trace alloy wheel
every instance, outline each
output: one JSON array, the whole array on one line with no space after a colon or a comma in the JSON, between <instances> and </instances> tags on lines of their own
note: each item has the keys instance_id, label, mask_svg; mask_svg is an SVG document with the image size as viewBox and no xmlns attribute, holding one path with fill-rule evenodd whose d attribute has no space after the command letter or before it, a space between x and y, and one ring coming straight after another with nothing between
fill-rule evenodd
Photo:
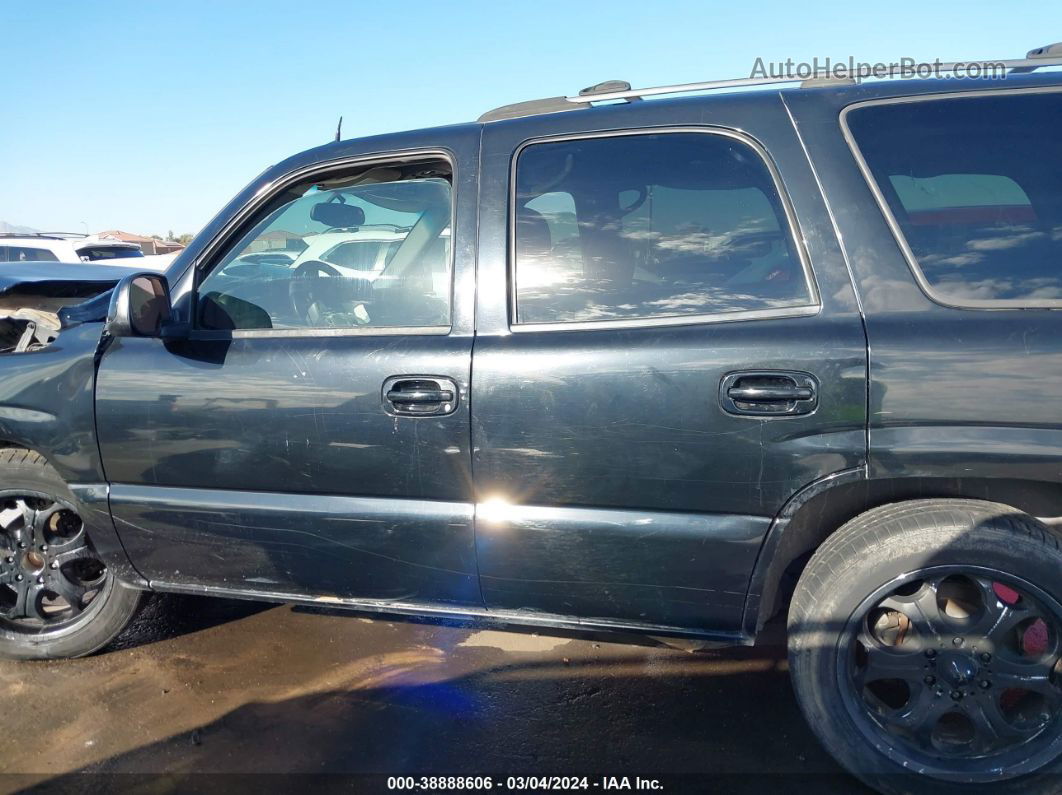
<instances>
[{"instance_id":1,"label":"alloy wheel","mask_svg":"<svg viewBox=\"0 0 1062 795\"><path fill-rule=\"evenodd\" d=\"M1062 708L1062 611L1056 602L1033 586L996 570L967 567L937 567L906 575L876 591L851 616L838 649L842 689L849 712L875 745L901 765L941 778L964 781L992 780L1034 770L1057 756L1062 740L1059 715Z\"/></svg>"},{"instance_id":2,"label":"alloy wheel","mask_svg":"<svg viewBox=\"0 0 1062 795\"><path fill-rule=\"evenodd\" d=\"M96 598L111 579L107 569L90 545L84 523L72 507L62 502L29 495L3 498L0 502L0 627L22 633L51 632L87 620L94 611L92 607L102 601Z\"/></svg>"}]
</instances>

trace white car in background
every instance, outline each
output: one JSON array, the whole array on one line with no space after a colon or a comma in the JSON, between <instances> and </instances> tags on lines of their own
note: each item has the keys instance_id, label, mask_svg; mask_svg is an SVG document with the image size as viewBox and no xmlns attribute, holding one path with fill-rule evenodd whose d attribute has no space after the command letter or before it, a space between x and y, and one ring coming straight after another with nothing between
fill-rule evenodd
<instances>
[{"instance_id":1,"label":"white car in background","mask_svg":"<svg viewBox=\"0 0 1062 795\"><path fill-rule=\"evenodd\" d=\"M26 234L4 233L0 235L0 264L12 262L62 262L66 263L91 262L101 265L113 264L132 265L131 260L136 259L136 266L148 270L164 270L174 258L174 254L145 256L137 244L128 242L73 233L40 233Z\"/></svg>"},{"instance_id":2,"label":"white car in background","mask_svg":"<svg viewBox=\"0 0 1062 795\"><path fill-rule=\"evenodd\" d=\"M390 257L405 238L408 229L386 225L367 225L350 229L335 229L304 237L301 243L305 246L301 251L282 249L269 249L242 254L223 266L223 272L229 277L252 276L262 279L264 270L271 269L281 278L286 278L286 273L308 262L321 262L331 266L339 275L371 281L382 272Z\"/></svg>"}]
</instances>

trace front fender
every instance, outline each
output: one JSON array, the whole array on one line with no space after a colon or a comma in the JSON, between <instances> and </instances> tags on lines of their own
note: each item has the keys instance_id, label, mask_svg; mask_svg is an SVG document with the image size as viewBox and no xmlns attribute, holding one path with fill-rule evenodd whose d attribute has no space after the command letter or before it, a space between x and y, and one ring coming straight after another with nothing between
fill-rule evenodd
<instances>
[{"instance_id":1,"label":"front fender","mask_svg":"<svg viewBox=\"0 0 1062 795\"><path fill-rule=\"evenodd\" d=\"M22 353L0 354L0 442L13 446L29 448L42 454L68 483L103 483L105 479L95 433L94 404L95 358L103 328L102 323L87 323L65 329L53 343L41 349Z\"/></svg>"}]
</instances>

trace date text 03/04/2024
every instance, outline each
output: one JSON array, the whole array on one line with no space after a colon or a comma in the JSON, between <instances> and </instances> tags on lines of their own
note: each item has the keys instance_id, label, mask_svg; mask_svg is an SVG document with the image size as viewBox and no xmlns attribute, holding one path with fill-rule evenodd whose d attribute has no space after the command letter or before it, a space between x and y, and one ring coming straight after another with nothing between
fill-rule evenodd
<instances>
[{"instance_id":1,"label":"date text 03/04/2024","mask_svg":"<svg viewBox=\"0 0 1062 795\"><path fill-rule=\"evenodd\" d=\"M478 791L497 789L521 791L550 790L584 790L597 789L605 791L630 790L647 791L663 791L663 785L658 779L626 776L605 776L594 778L583 776L509 776L499 780L489 776L394 776L387 779L387 790L428 791L438 790L443 791L455 790Z\"/></svg>"}]
</instances>

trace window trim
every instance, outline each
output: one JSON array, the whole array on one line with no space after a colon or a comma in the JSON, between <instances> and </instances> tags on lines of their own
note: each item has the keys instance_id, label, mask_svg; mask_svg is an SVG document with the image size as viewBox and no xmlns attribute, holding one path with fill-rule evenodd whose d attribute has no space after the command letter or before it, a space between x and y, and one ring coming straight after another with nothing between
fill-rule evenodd
<instances>
[{"instance_id":1,"label":"window trim","mask_svg":"<svg viewBox=\"0 0 1062 795\"><path fill-rule=\"evenodd\" d=\"M1004 309L1062 309L1062 299L963 299L942 294L929 283L895 216L875 178L848 124L848 115L851 111L871 106L891 105L933 101L943 101L991 96L1011 96L1025 94L1062 93L1061 87L1038 87L1003 89L961 91L867 100L846 105L840 112L839 119L844 138L866 183L873 195L880 211L894 238L917 284L928 299L944 307L959 309L999 310Z\"/></svg>"},{"instance_id":2,"label":"window trim","mask_svg":"<svg viewBox=\"0 0 1062 795\"><path fill-rule=\"evenodd\" d=\"M510 164L507 233L508 328L511 332L572 331L694 325L766 319L814 316L822 310L821 300L814 274L792 203L774 163L767 151L758 141L745 133L733 129L705 125L701 126L668 126L572 133L539 137L523 141L514 150ZM582 321L556 321L541 323L517 323L516 240L515 216L518 160L525 149L537 144L616 137L690 133L727 137L747 145L760 159L767 168L783 209L788 233L799 258L808 292L808 302L787 307L693 314Z\"/></svg>"},{"instance_id":3,"label":"window trim","mask_svg":"<svg viewBox=\"0 0 1062 795\"><path fill-rule=\"evenodd\" d=\"M249 201L234 214L191 264L192 281L189 291L189 316L190 338L198 339L304 338L358 336L445 336L451 333L453 326L454 303L456 299L456 246L452 243L456 236L457 218L457 156L447 148L425 148L345 157L316 163L289 172L261 187ZM451 237L449 269L450 276L449 323L435 326L379 326L265 329L206 329L197 326L199 290L202 281L217 265L230 248L249 227L259 210L280 193L295 184L316 176L365 165L414 162L432 159L445 161L450 166L450 221Z\"/></svg>"}]
</instances>

